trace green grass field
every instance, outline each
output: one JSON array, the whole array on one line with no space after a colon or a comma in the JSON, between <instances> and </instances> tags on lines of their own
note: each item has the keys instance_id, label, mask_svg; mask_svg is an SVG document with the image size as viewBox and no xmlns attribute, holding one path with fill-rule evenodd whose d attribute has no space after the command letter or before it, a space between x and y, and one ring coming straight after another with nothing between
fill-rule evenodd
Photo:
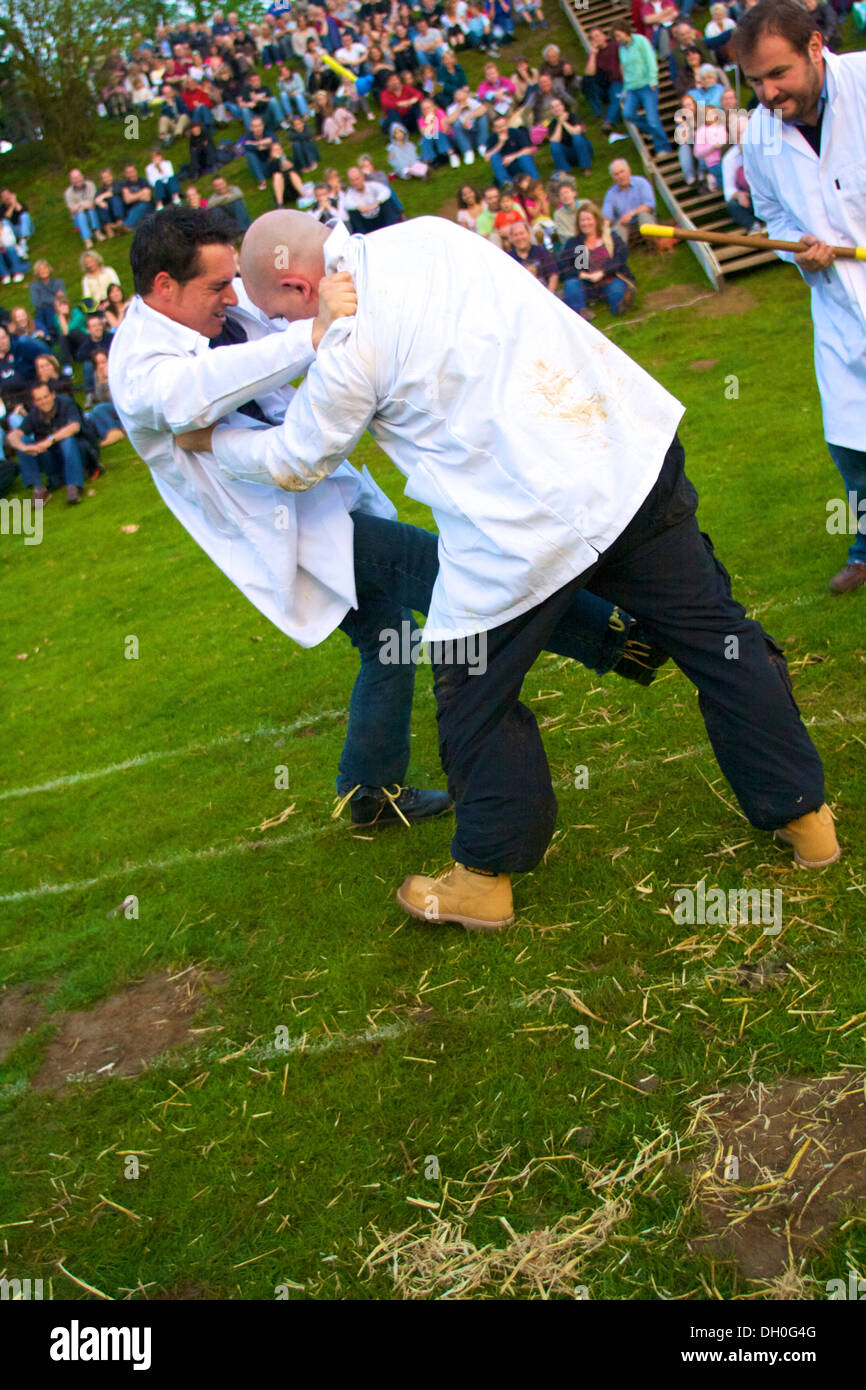
<instances>
[{"instance_id":1,"label":"green grass field","mask_svg":"<svg viewBox=\"0 0 866 1390\"><path fill-rule=\"evenodd\" d=\"M160 501L147 471L124 444L108 454L109 472L81 508L48 507L42 545L0 537L4 615L0 645L5 733L0 770L0 972L9 996L31 990L43 1013L0 1065L0 1275L49 1280L55 1296L240 1298L571 1297L578 1284L594 1299L773 1297L779 1279L750 1280L733 1261L689 1245L704 1229L696 1177L720 1157L704 1147L699 1098L784 1076L818 1078L864 1064L863 830L863 598L832 599L826 581L844 559L845 539L826 534L826 504L842 487L822 439L807 295L794 271L779 265L739 281L731 299L651 313L639 297L630 322L596 322L688 406L681 434L708 530L742 600L786 648L801 709L822 754L844 854L838 866L808 875L741 817L710 753L692 686L669 666L650 691L548 657L529 674L524 696L541 720L560 802L559 827L543 866L516 882L516 926L488 939L405 920L392 896L406 872L435 871L448 860L450 820L367 838L329 818L355 658L341 634L305 653L269 626L201 553ZM87 1078L55 1091L32 1088L65 1012L93 1008L146 976L177 976L193 967L208 973L193 1046L171 1052L134 1079ZM688 927L672 921L675 888L708 885L782 889L785 925L777 938L752 925ZM866 1264L863 1208L840 1208L816 1250L793 1245L787 1285L803 1298L821 1297L824 1281ZM34 246L74 288L77 245L58 204L58 174L2 171L38 211ZM429 670L419 668L411 781L441 785ZM707 291L688 249L663 259L636 259L642 294L682 281ZM429 514L401 496L401 477L368 439L357 450L409 521L428 526ZM464 178L450 169L405 195L408 212L436 211ZM752 994L735 969L763 960L788 964L782 982ZM523 1258L528 1234L554 1229L563 1243L537 1266ZM365 131L334 158L343 170L359 149L384 143ZM101 248L129 285L126 242ZM591 189L607 186L600 138ZM139 916L111 913L134 894Z\"/></svg>"}]
</instances>

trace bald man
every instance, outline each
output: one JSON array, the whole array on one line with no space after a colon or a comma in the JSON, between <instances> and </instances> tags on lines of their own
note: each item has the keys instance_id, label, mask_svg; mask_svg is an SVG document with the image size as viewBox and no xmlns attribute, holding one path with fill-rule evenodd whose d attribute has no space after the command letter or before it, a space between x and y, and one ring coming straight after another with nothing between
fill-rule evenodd
<instances>
[{"instance_id":1,"label":"bald man","mask_svg":"<svg viewBox=\"0 0 866 1390\"><path fill-rule=\"evenodd\" d=\"M293 323L315 317L323 271L350 269L358 296L358 312L331 325L280 427L259 432L219 425L186 442L208 448L226 477L277 485L292 493L314 490L369 429L407 479L406 493L431 507L439 528L439 571L427 611L425 638L433 644L440 752L458 812L452 866L438 879L412 874L396 893L404 910L428 922L456 922L472 930L497 930L514 919L510 874L535 868L551 840L557 808L537 723L518 698L526 672L590 579L602 596L633 609L699 690L701 711L720 766L751 823L792 847L799 865L815 869L835 862L840 853L824 792L823 768L794 702L782 650L731 596L730 580L696 522L697 494L684 474L684 454L676 432L684 409L656 381L495 248L453 224L425 217L363 237L325 228L302 214L279 212L260 218L245 238L240 264L250 297L266 315L279 311ZM484 668L471 671L460 644L484 636ZM377 561L380 572L401 564L383 536Z\"/></svg>"}]
</instances>

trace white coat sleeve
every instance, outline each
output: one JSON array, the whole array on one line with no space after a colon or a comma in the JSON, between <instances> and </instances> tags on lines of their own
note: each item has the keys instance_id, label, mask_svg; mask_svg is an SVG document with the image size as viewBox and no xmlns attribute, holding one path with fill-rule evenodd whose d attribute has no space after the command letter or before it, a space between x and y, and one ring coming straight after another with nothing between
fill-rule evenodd
<instances>
[{"instance_id":1,"label":"white coat sleeve","mask_svg":"<svg viewBox=\"0 0 866 1390\"><path fill-rule=\"evenodd\" d=\"M751 195L756 219L766 224L770 239L798 241L811 230L802 227L793 221L789 212L779 200L770 181L762 176L762 171L748 144L743 144L743 167ZM810 287L820 283L825 272L810 272L797 265L802 278ZM780 259L794 264L794 252L779 250L774 253Z\"/></svg>"},{"instance_id":2,"label":"white coat sleeve","mask_svg":"<svg viewBox=\"0 0 866 1390\"><path fill-rule=\"evenodd\" d=\"M315 359L312 343L312 320L292 324L285 332L269 334L259 340L226 346L186 356L167 354L154 356L134 378L125 382L120 399L126 412L151 428L176 433L213 424L229 412L247 403L258 394L281 388L303 373Z\"/></svg>"},{"instance_id":3,"label":"white coat sleeve","mask_svg":"<svg viewBox=\"0 0 866 1390\"><path fill-rule=\"evenodd\" d=\"M322 340L316 359L305 380L289 404L283 423L275 428L251 430L221 426L213 433L212 450L223 472L244 482L268 480L288 491L306 491L334 471L356 446L378 409L374 370L358 352L355 332L351 331L352 320L342 318Z\"/></svg>"}]
</instances>

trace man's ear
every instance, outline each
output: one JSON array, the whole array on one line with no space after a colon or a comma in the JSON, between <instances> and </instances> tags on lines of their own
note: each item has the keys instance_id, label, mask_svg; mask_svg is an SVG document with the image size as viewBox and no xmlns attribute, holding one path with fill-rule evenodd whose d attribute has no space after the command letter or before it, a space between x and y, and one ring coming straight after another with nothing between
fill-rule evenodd
<instances>
[{"instance_id":1,"label":"man's ear","mask_svg":"<svg viewBox=\"0 0 866 1390\"><path fill-rule=\"evenodd\" d=\"M305 301L308 301L313 295L315 291L310 281L302 277L287 277L280 280L280 287L296 294Z\"/></svg>"}]
</instances>

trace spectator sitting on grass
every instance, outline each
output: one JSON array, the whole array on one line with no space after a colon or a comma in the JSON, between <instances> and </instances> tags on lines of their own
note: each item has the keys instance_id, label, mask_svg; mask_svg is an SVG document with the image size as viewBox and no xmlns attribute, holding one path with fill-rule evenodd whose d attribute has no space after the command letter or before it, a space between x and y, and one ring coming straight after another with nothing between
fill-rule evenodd
<instances>
[{"instance_id":1,"label":"spectator sitting on grass","mask_svg":"<svg viewBox=\"0 0 866 1390\"><path fill-rule=\"evenodd\" d=\"M291 129L292 157L293 163L300 173L311 173L318 167L319 159L319 151L312 138L312 134L304 117L297 115L291 118Z\"/></svg>"},{"instance_id":2,"label":"spectator sitting on grass","mask_svg":"<svg viewBox=\"0 0 866 1390\"><path fill-rule=\"evenodd\" d=\"M456 92L467 85L468 80L464 70L458 62L454 52L449 48L443 52L436 75L441 86L441 99L447 107L454 99Z\"/></svg>"},{"instance_id":3,"label":"spectator sitting on grass","mask_svg":"<svg viewBox=\"0 0 866 1390\"><path fill-rule=\"evenodd\" d=\"M60 291L65 291L65 282L53 276L52 268L47 260L41 259L35 262L32 269L33 279L29 289L30 298L36 322L51 336L55 332L54 315L54 305L55 295Z\"/></svg>"},{"instance_id":4,"label":"spectator sitting on grass","mask_svg":"<svg viewBox=\"0 0 866 1390\"><path fill-rule=\"evenodd\" d=\"M87 249L92 247L94 236L98 241L105 238L100 226L98 213L95 207L96 188L93 182L85 179L80 169L75 168L70 171L69 182L64 194L64 199L73 222Z\"/></svg>"},{"instance_id":5,"label":"spectator sitting on grass","mask_svg":"<svg viewBox=\"0 0 866 1390\"><path fill-rule=\"evenodd\" d=\"M575 69L570 62L562 59L559 47L551 43L544 48L539 71L540 76L548 75L552 80L554 87L562 96L567 98L576 80Z\"/></svg>"},{"instance_id":6,"label":"spectator sitting on grass","mask_svg":"<svg viewBox=\"0 0 866 1390\"><path fill-rule=\"evenodd\" d=\"M628 162L620 157L609 164L609 173L615 181L605 195L602 207L603 218L612 225L613 231L627 243L630 227L634 223L639 225L655 221L656 203L654 190L648 180L642 176L632 174Z\"/></svg>"},{"instance_id":7,"label":"spectator sitting on grass","mask_svg":"<svg viewBox=\"0 0 866 1390\"><path fill-rule=\"evenodd\" d=\"M606 222L600 209L593 203L587 203L578 213L578 235L565 243L560 263L563 267L563 297L565 302L583 317L590 319L595 316L588 304L602 298L606 300L612 314L624 313L633 300L635 284L627 263L627 244Z\"/></svg>"},{"instance_id":8,"label":"spectator sitting on grass","mask_svg":"<svg viewBox=\"0 0 866 1390\"><path fill-rule=\"evenodd\" d=\"M550 121L547 131L550 142L551 155L556 169L567 173L575 164L583 174L590 175L593 147L586 135L586 126L570 113L564 101L555 95L550 104Z\"/></svg>"},{"instance_id":9,"label":"spectator sitting on grass","mask_svg":"<svg viewBox=\"0 0 866 1390\"><path fill-rule=\"evenodd\" d=\"M71 397L57 394L53 389L51 381L35 384L30 393L30 405L17 428L10 431L8 438L9 445L18 452L22 483L33 488L34 500L42 504L49 500L49 489L65 483L68 505L77 504L83 498L84 458L78 438L81 430L81 422L77 407ZM43 485L41 474L44 470L48 486ZM2 330L0 330L0 352L2 352Z\"/></svg>"},{"instance_id":10,"label":"spectator sitting on grass","mask_svg":"<svg viewBox=\"0 0 866 1390\"><path fill-rule=\"evenodd\" d=\"M37 325L33 316L22 306L14 306L10 312L7 330L12 338L27 338L35 340L41 339L43 343L51 341L51 335Z\"/></svg>"},{"instance_id":11,"label":"spectator sitting on grass","mask_svg":"<svg viewBox=\"0 0 866 1390\"><path fill-rule=\"evenodd\" d=\"M101 255L94 251L85 251L80 257L80 267L82 271L82 296L84 300L91 301L93 307L100 310L104 308L108 292L108 287L112 284L119 284L118 274L112 267L106 266Z\"/></svg>"},{"instance_id":12,"label":"spectator sitting on grass","mask_svg":"<svg viewBox=\"0 0 866 1390\"><path fill-rule=\"evenodd\" d=\"M229 185L224 175L218 174L213 177L212 191L208 204L211 208L221 206L227 213L233 217L241 231L246 231L250 225L251 219L245 203L242 191L238 185Z\"/></svg>"},{"instance_id":13,"label":"spectator sitting on grass","mask_svg":"<svg viewBox=\"0 0 866 1390\"><path fill-rule=\"evenodd\" d=\"M100 449L105 449L127 437L112 401L108 379L108 355L105 351L99 350L93 353L94 380L93 385L93 406L86 418L94 428L99 438ZM100 465L100 472L104 471Z\"/></svg>"},{"instance_id":14,"label":"spectator sitting on grass","mask_svg":"<svg viewBox=\"0 0 866 1390\"><path fill-rule=\"evenodd\" d=\"M457 214L456 219L457 223L471 231L486 235L479 225L479 220L486 217L489 223L488 232L493 229L494 223L493 217L477 189L473 185L465 184L459 190L457 196Z\"/></svg>"},{"instance_id":15,"label":"spectator sitting on grass","mask_svg":"<svg viewBox=\"0 0 866 1390\"><path fill-rule=\"evenodd\" d=\"M27 262L22 259L17 249L15 234L12 224L8 220L0 219L0 277L2 283L19 282L23 280L27 270Z\"/></svg>"},{"instance_id":16,"label":"spectator sitting on grass","mask_svg":"<svg viewBox=\"0 0 866 1390\"><path fill-rule=\"evenodd\" d=\"M524 209L516 199L512 185L508 185L500 191L498 210L494 213L494 229L503 239L509 234L511 225L521 221L528 223Z\"/></svg>"},{"instance_id":17,"label":"spectator sitting on grass","mask_svg":"<svg viewBox=\"0 0 866 1390\"><path fill-rule=\"evenodd\" d=\"M672 27L671 31L673 42L669 63L670 76L678 94L682 94L693 85L693 71L703 63L710 61L710 52L703 38L686 17L681 17ZM688 54L697 55L690 60Z\"/></svg>"},{"instance_id":18,"label":"spectator sitting on grass","mask_svg":"<svg viewBox=\"0 0 866 1390\"><path fill-rule=\"evenodd\" d=\"M390 141L387 147L387 157L392 170L398 177L405 179L413 177L422 178L426 176L428 165L419 158L417 147L408 138L408 131L398 122L393 122L390 131Z\"/></svg>"},{"instance_id":19,"label":"spectator sitting on grass","mask_svg":"<svg viewBox=\"0 0 866 1390\"><path fill-rule=\"evenodd\" d=\"M286 118L290 118L292 114L298 114L306 117L310 111L305 94L304 82L299 73L291 71L286 65L281 65L278 70L277 93Z\"/></svg>"},{"instance_id":20,"label":"spectator sitting on grass","mask_svg":"<svg viewBox=\"0 0 866 1390\"><path fill-rule=\"evenodd\" d=\"M294 193L296 199L304 195L303 183L292 162L285 154L278 140L273 139L270 145L269 158L265 167L267 175L270 179L276 207L281 208L285 207L286 186L287 180Z\"/></svg>"},{"instance_id":21,"label":"spectator sitting on grass","mask_svg":"<svg viewBox=\"0 0 866 1390\"><path fill-rule=\"evenodd\" d=\"M571 177L560 180L551 190L550 197L556 196L558 204L553 214L555 232L558 240L564 242L578 234L577 216L580 208L585 205L587 200L578 200L575 181Z\"/></svg>"},{"instance_id":22,"label":"spectator sitting on grass","mask_svg":"<svg viewBox=\"0 0 866 1390\"><path fill-rule=\"evenodd\" d=\"M524 108L534 95L537 88L539 77L539 72L524 55L515 60L515 69L511 76L511 80L515 88L515 103L520 108Z\"/></svg>"},{"instance_id":23,"label":"spectator sitting on grass","mask_svg":"<svg viewBox=\"0 0 866 1390\"><path fill-rule=\"evenodd\" d=\"M93 389L93 354L99 348L109 351L112 334L101 313L89 313L86 320L87 336L78 348L75 357L82 365L84 387L89 397Z\"/></svg>"},{"instance_id":24,"label":"spectator sitting on grass","mask_svg":"<svg viewBox=\"0 0 866 1390\"><path fill-rule=\"evenodd\" d=\"M497 64L491 60L484 66L484 77L477 90L477 95L480 100L489 104L497 115L506 116L511 110L516 100L516 88L514 82L510 79L501 76Z\"/></svg>"},{"instance_id":25,"label":"spectator sitting on grass","mask_svg":"<svg viewBox=\"0 0 866 1390\"><path fill-rule=\"evenodd\" d=\"M123 290L119 283L115 283L108 286L107 297L103 311L106 323L110 331L114 333L120 325L124 317L130 301L124 297Z\"/></svg>"},{"instance_id":26,"label":"spectator sitting on grass","mask_svg":"<svg viewBox=\"0 0 866 1390\"><path fill-rule=\"evenodd\" d=\"M50 382L54 391L64 395L72 395L76 389L71 377L61 375L60 363L55 355L46 352L36 359L34 366L36 381L38 383Z\"/></svg>"},{"instance_id":27,"label":"spectator sitting on grass","mask_svg":"<svg viewBox=\"0 0 866 1390\"><path fill-rule=\"evenodd\" d=\"M348 214L341 216L337 203L333 201L330 191L326 183L315 184L314 191L314 204L308 211L311 216L324 225L331 226L348 221Z\"/></svg>"},{"instance_id":28,"label":"spectator sitting on grass","mask_svg":"<svg viewBox=\"0 0 866 1390\"><path fill-rule=\"evenodd\" d=\"M152 211L152 190L146 179L138 176L136 166L130 162L124 169L124 179L121 185L121 194L125 207L124 225L131 230L145 216Z\"/></svg>"},{"instance_id":29,"label":"spectator sitting on grass","mask_svg":"<svg viewBox=\"0 0 866 1390\"><path fill-rule=\"evenodd\" d=\"M473 96L468 85L464 85L455 92L453 102L447 107L447 117L453 141L466 164L473 164L476 150L483 158L486 152L489 141L489 125L486 106Z\"/></svg>"},{"instance_id":30,"label":"spectator sitting on grass","mask_svg":"<svg viewBox=\"0 0 866 1390\"><path fill-rule=\"evenodd\" d=\"M449 135L448 119L444 111L429 97L423 97L420 106L420 114L418 122L418 130L421 136L421 157L428 164L443 162L447 158L453 167L459 167L460 159Z\"/></svg>"},{"instance_id":31,"label":"spectator sitting on grass","mask_svg":"<svg viewBox=\"0 0 866 1390\"><path fill-rule=\"evenodd\" d=\"M354 133L355 127L355 117L343 107L336 106L332 96L328 91L320 90L313 95L314 116L316 132L328 143L336 145L341 143L342 139Z\"/></svg>"},{"instance_id":32,"label":"spectator sitting on grass","mask_svg":"<svg viewBox=\"0 0 866 1390\"><path fill-rule=\"evenodd\" d=\"M187 187L185 195L187 204L190 207L197 209L208 207L208 199L200 193L196 185L192 184Z\"/></svg>"},{"instance_id":33,"label":"spectator sitting on grass","mask_svg":"<svg viewBox=\"0 0 866 1390\"><path fill-rule=\"evenodd\" d=\"M109 240L117 233L127 230L124 223L125 209L121 193L121 181L114 178L112 170L107 167L100 171L99 184L94 201L101 227Z\"/></svg>"},{"instance_id":34,"label":"spectator sitting on grass","mask_svg":"<svg viewBox=\"0 0 866 1390\"><path fill-rule=\"evenodd\" d=\"M87 338L86 313L78 304L73 308L65 291L58 291L54 298L52 316L54 327L51 338L63 362L65 374L72 374L72 364L78 349Z\"/></svg>"},{"instance_id":35,"label":"spectator sitting on grass","mask_svg":"<svg viewBox=\"0 0 866 1390\"><path fill-rule=\"evenodd\" d=\"M523 220L508 225L509 254L521 264L534 267L537 278L554 294L559 285L559 277L556 259L549 250L533 241L529 225Z\"/></svg>"},{"instance_id":36,"label":"spectator sitting on grass","mask_svg":"<svg viewBox=\"0 0 866 1390\"><path fill-rule=\"evenodd\" d=\"M424 94L418 88L407 84L395 73L389 76L380 96L380 102L383 115L381 126L383 133L387 135L394 121L399 121L409 128L418 121L420 114L420 103Z\"/></svg>"},{"instance_id":37,"label":"spectator sitting on grass","mask_svg":"<svg viewBox=\"0 0 866 1390\"><path fill-rule=\"evenodd\" d=\"M507 120L502 116L497 116L493 122L493 142L486 155L497 183L501 187L520 172L528 172L534 177L540 177L533 157L534 149L529 133L521 127L509 128Z\"/></svg>"},{"instance_id":38,"label":"spectator sitting on grass","mask_svg":"<svg viewBox=\"0 0 866 1390\"><path fill-rule=\"evenodd\" d=\"M173 87L166 82L162 88L162 103L159 111L158 124L158 136L164 148L172 144L173 139L183 134L190 122L190 112Z\"/></svg>"},{"instance_id":39,"label":"spectator sitting on grass","mask_svg":"<svg viewBox=\"0 0 866 1390\"><path fill-rule=\"evenodd\" d=\"M365 233L395 223L397 219L390 190L386 185L365 180L358 166L352 166L347 173L348 188L345 197L345 206L349 216L350 225L353 231Z\"/></svg>"},{"instance_id":40,"label":"spectator sitting on grass","mask_svg":"<svg viewBox=\"0 0 866 1390\"><path fill-rule=\"evenodd\" d=\"M0 217L11 225L16 238L16 248L19 257L25 262L28 257L28 242L33 234L33 220L29 212L27 204L23 203L11 189L5 188L0 191Z\"/></svg>"},{"instance_id":41,"label":"spectator sitting on grass","mask_svg":"<svg viewBox=\"0 0 866 1390\"><path fill-rule=\"evenodd\" d=\"M198 178L204 175L210 174L215 170L217 163L215 146L209 130L199 120L194 120L189 127L189 163L191 167L193 178Z\"/></svg>"},{"instance_id":42,"label":"spectator sitting on grass","mask_svg":"<svg viewBox=\"0 0 866 1390\"><path fill-rule=\"evenodd\" d=\"M525 212L534 240L546 244L555 231L555 226L551 213L549 199L541 179L533 179L529 174L521 174L516 182L516 197Z\"/></svg>"},{"instance_id":43,"label":"spectator sitting on grass","mask_svg":"<svg viewBox=\"0 0 866 1390\"><path fill-rule=\"evenodd\" d=\"M46 347L45 341L34 338L18 333L10 333L8 328L4 327L0 329L0 358L8 364L11 360L15 370L25 384L29 384L35 381L35 361L45 353Z\"/></svg>"},{"instance_id":44,"label":"spectator sitting on grass","mask_svg":"<svg viewBox=\"0 0 866 1390\"><path fill-rule=\"evenodd\" d=\"M170 201L177 203L181 202L180 187L171 162L165 158L160 147L156 146L151 149L151 162L146 166L145 175L153 191L155 207L159 210Z\"/></svg>"},{"instance_id":45,"label":"spectator sitting on grass","mask_svg":"<svg viewBox=\"0 0 866 1390\"><path fill-rule=\"evenodd\" d=\"M265 132L263 119L255 116L252 120L251 129L243 143L244 152L248 167L258 186L259 191L264 191L267 187L267 166L270 156L271 139Z\"/></svg>"},{"instance_id":46,"label":"spectator sitting on grass","mask_svg":"<svg viewBox=\"0 0 866 1390\"><path fill-rule=\"evenodd\" d=\"M339 220L348 225L349 221L349 214L346 205L346 190L342 182L339 172L333 168L329 168L324 171L324 181L328 189L330 200L337 209L337 215Z\"/></svg>"}]
</instances>

